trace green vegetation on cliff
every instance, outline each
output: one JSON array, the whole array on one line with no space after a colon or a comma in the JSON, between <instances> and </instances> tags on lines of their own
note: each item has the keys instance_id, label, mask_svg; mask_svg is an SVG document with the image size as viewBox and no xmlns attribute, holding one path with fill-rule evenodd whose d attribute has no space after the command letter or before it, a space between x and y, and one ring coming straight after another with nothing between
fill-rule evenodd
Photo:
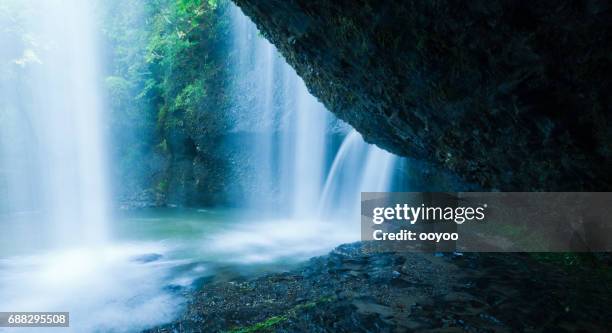
<instances>
[{"instance_id":1,"label":"green vegetation on cliff","mask_svg":"<svg viewBox=\"0 0 612 333\"><path fill-rule=\"evenodd\" d=\"M119 172L114 176L120 183L125 201L143 204L175 202L180 203L201 202L207 199L197 198L198 194L214 192L218 178L199 179L194 167L198 162L216 160L205 143L218 139L225 127L222 109L226 106L225 94L227 61L226 44L229 24L226 13L229 2L224 0L217 1L187 0L125 1L113 0L104 3L104 35L108 51L106 86L109 98L115 154L121 164L115 168ZM209 185L212 189L196 188Z\"/></svg>"}]
</instances>

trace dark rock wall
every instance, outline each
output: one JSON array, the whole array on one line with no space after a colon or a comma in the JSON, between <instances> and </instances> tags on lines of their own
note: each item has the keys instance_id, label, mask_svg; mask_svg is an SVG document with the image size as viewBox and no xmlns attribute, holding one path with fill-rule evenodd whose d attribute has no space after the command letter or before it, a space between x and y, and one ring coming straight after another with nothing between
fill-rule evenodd
<instances>
[{"instance_id":1,"label":"dark rock wall","mask_svg":"<svg viewBox=\"0 0 612 333\"><path fill-rule=\"evenodd\" d=\"M311 92L339 117L348 122L363 134L366 140L397 154L435 162L486 188L504 190L612 190L612 134L610 120L612 62L611 3L599 0L581 1L559 0L528 1L506 0L439 1L431 0L393 1L369 0L234 0L304 79Z\"/></svg>"},{"instance_id":2,"label":"dark rock wall","mask_svg":"<svg viewBox=\"0 0 612 333\"><path fill-rule=\"evenodd\" d=\"M163 204L181 206L224 206L228 207L243 206L248 202L248 198L258 191L252 175L257 175L257 165L253 162L256 158L254 149L248 149L252 143L257 141L262 134L254 132L234 132L210 138L205 141L193 141L187 137L178 142L171 144L171 149L170 163L165 171L167 183L159 192L164 193Z\"/></svg>"}]
</instances>

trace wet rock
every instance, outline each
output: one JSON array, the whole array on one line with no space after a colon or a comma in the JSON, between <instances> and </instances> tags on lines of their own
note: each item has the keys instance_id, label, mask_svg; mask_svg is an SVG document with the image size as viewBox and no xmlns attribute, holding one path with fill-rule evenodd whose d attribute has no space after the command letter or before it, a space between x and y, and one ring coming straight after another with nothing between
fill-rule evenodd
<instances>
[{"instance_id":1,"label":"wet rock","mask_svg":"<svg viewBox=\"0 0 612 333\"><path fill-rule=\"evenodd\" d=\"M374 314L378 316L383 319L387 319L393 317L393 311L390 307L378 304L374 300L366 298L362 298L355 300L351 303L357 308L357 312L365 314Z\"/></svg>"},{"instance_id":2,"label":"wet rock","mask_svg":"<svg viewBox=\"0 0 612 333\"><path fill-rule=\"evenodd\" d=\"M140 191L129 192L126 194L124 194L120 200L119 207L122 210L142 209L145 208L158 207L159 205L156 199L156 195L154 191L150 190L142 190Z\"/></svg>"},{"instance_id":3,"label":"wet rock","mask_svg":"<svg viewBox=\"0 0 612 333\"><path fill-rule=\"evenodd\" d=\"M132 260L132 261L142 263L148 263L156 261L162 258L163 257L161 254L153 253L148 253L150 254L145 254L133 257Z\"/></svg>"},{"instance_id":4,"label":"wet rock","mask_svg":"<svg viewBox=\"0 0 612 333\"><path fill-rule=\"evenodd\" d=\"M523 254L484 254L464 253L461 260L454 259L452 254L436 258L430 254L408 253L378 253L362 242L339 247L327 256L314 258L289 273L273 274L241 281L209 282L192 294L186 311L179 320L146 332L217 332L237 330L244 332L272 331L277 332L394 332L403 331L468 332L572 331L609 332L612 315L607 309L612 299L612 279L596 274L601 268L570 272Z\"/></svg>"},{"instance_id":5,"label":"wet rock","mask_svg":"<svg viewBox=\"0 0 612 333\"><path fill-rule=\"evenodd\" d=\"M429 161L442 166L487 189L527 191L595 190L606 191L612 189L612 115L610 111L612 80L612 44L604 42L612 39L612 10L607 0L578 1L566 0L522 1L504 0L446 1L412 0L408 1L365 1L283 0L234 0L284 56L304 80L310 92L319 98L328 109L357 129L367 141L397 154Z\"/></svg>"}]
</instances>

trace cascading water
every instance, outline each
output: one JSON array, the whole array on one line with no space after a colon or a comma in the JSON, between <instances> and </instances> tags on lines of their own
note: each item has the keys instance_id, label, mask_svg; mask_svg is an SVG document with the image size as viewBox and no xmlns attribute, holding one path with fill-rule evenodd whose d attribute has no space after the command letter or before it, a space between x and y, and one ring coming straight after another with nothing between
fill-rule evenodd
<instances>
[{"instance_id":1,"label":"cascading water","mask_svg":"<svg viewBox=\"0 0 612 333\"><path fill-rule=\"evenodd\" d=\"M338 152L334 152L328 139L333 122L338 122L308 91L303 81L283 59L273 45L261 36L255 25L234 5L231 13L234 30L234 45L239 59L233 70L239 75L240 86L235 89L235 99L241 101L241 111L245 110L254 121L252 128L259 132L257 136L262 137L255 146L255 152L260 187L264 194L274 188L285 200L284 204L290 207L289 216L296 219L311 218L333 207L334 210L348 208L353 209L361 191L383 191L387 189L396 157L374 146L366 144L356 131L346 131L344 142ZM329 171L327 157L335 153L335 157ZM273 140L279 133L281 139ZM258 204L262 192L258 192Z\"/></svg>"},{"instance_id":2,"label":"cascading water","mask_svg":"<svg viewBox=\"0 0 612 333\"><path fill-rule=\"evenodd\" d=\"M284 212L274 220L233 230L214 241L214 247L238 254L239 260L248 261L274 260L280 257L305 257L326 251L342 242L358 240L359 234L358 224L360 191L388 191L397 157L363 141L360 135L354 130L332 131L332 128L349 127L340 123L308 91L303 81L283 59L273 45L261 36L255 25L234 5L231 12L235 51L238 55L234 70L239 79L234 92L241 114L249 114L248 126L259 138L253 148L258 182L254 197L247 205L259 208L256 215L249 218L269 218L265 211ZM334 135L343 135L344 141L337 151L332 143ZM266 198L271 198L272 204L264 202ZM289 207L283 210L278 207Z\"/></svg>"},{"instance_id":3,"label":"cascading water","mask_svg":"<svg viewBox=\"0 0 612 333\"><path fill-rule=\"evenodd\" d=\"M274 178L273 169L273 146L274 140L272 128L274 128L275 120L273 111L274 105L274 72L276 59L273 46L267 42L260 42L260 38L253 34L248 19L234 19L233 33L244 37L234 40L233 49L237 55L234 59L233 69L237 78L232 90L233 96L242 96L235 99L234 107L236 116L243 127L238 126L237 131L247 131L251 128L256 127L260 128L262 134L258 136L253 144L256 164L263 166L257 170L257 182L256 186L267 194L273 191L272 187ZM255 204L261 204L256 196L249 199ZM236 17L236 13L232 12L232 18ZM260 70L254 71L255 67ZM249 74L258 76L248 76Z\"/></svg>"},{"instance_id":4,"label":"cascading water","mask_svg":"<svg viewBox=\"0 0 612 333\"><path fill-rule=\"evenodd\" d=\"M324 176L327 128L331 117L323 105L310 95L301 79L295 72L282 58L274 46L261 36L255 25L234 5L231 14L233 24L234 50L238 55L233 69L237 78L234 90L235 99L240 115L248 115L248 119L240 130L253 130L257 132L257 140L254 146L258 194L250 201L252 206L261 205L261 193L283 199L283 204L290 208L286 211L290 216L303 218L313 214L319 198Z\"/></svg>"},{"instance_id":5,"label":"cascading water","mask_svg":"<svg viewBox=\"0 0 612 333\"><path fill-rule=\"evenodd\" d=\"M386 190L393 172L396 157L362 141L360 135L335 118L308 91L303 81L236 6L232 7L234 41L230 56L235 74L232 96L236 133L249 135L251 146L243 149L250 162L237 168L253 166L240 181L255 183L245 206L250 206L247 219L242 211L224 221L218 212L197 212L198 217L145 218L133 221L134 238L120 238L123 221L108 220L106 212L107 184L105 165L102 106L98 91L97 51L90 2L78 0L28 2L31 36L36 39L15 63L21 70L14 82L28 81L23 87L2 85L0 108L3 128L0 139L0 196L9 200L0 203L0 245L3 252L0 258L0 311L70 310L70 330L77 332L102 331L136 331L168 321L181 309L182 299L176 290L189 286L197 277L215 274L215 262L224 268L231 261L284 263L283 259L298 260L323 253L340 243L357 240L359 233L358 217L359 192Z\"/></svg>"},{"instance_id":6,"label":"cascading water","mask_svg":"<svg viewBox=\"0 0 612 333\"><path fill-rule=\"evenodd\" d=\"M375 146L366 144L357 131L352 130L344 139L336 154L326 179L319 203L318 211L322 218L328 216L339 218L343 216L353 217L359 210L360 192L381 192L389 190L397 157Z\"/></svg>"},{"instance_id":7,"label":"cascading water","mask_svg":"<svg viewBox=\"0 0 612 333\"><path fill-rule=\"evenodd\" d=\"M291 189L293 193L292 199L293 217L298 219L311 218L320 196L324 173L324 168L326 149L326 132L329 119L325 109L307 90L305 85L295 72L291 71L291 79L295 81L294 92L296 98L294 111L290 119L293 132L288 133L294 136L294 145L285 149L294 151L292 175L293 185ZM291 168L288 164L280 168Z\"/></svg>"},{"instance_id":8,"label":"cascading water","mask_svg":"<svg viewBox=\"0 0 612 333\"><path fill-rule=\"evenodd\" d=\"M2 156L3 169L7 169L17 176L8 188L7 196L19 198L28 205L22 209L39 211L38 228L47 237L46 242L54 246L69 246L102 243L106 237L106 217L107 196L104 146L101 125L101 102L97 85L99 79L96 48L91 13L86 2L75 0L71 1L46 1L36 5L29 22L36 49L26 49L19 65L28 76L31 88L30 92L18 91L8 103L11 107L3 109L8 113L14 113L16 122L5 126L20 129L12 134L28 140L28 146L20 146L21 154L15 154L14 145L16 138L3 137L3 151L13 150L12 156ZM23 173L31 173L31 177Z\"/></svg>"},{"instance_id":9,"label":"cascading water","mask_svg":"<svg viewBox=\"0 0 612 333\"><path fill-rule=\"evenodd\" d=\"M27 18L23 29L28 39L23 54L8 64L14 73L14 86L2 85L0 111L3 130L0 136L0 191L0 200L8 202L0 204L0 311L70 311L70 327L59 330L74 332L111 331L115 332L134 331L169 320L179 308L180 300L161 288L169 282L168 266L148 267L132 259L144 253L165 253L157 244L118 244L110 242L110 230L107 209L107 186L102 103L97 82L101 81L97 57L100 53L97 47L92 2L77 0L47 0L43 1L12 2L11 6L22 6ZM57 331L59 328L31 328L35 332ZM20 50L20 43L7 46Z\"/></svg>"}]
</instances>

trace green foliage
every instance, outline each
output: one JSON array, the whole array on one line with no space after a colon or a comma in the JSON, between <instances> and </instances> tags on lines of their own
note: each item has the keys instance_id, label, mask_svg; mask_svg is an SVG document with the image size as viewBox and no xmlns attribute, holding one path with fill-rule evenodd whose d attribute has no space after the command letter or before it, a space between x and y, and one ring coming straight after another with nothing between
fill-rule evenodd
<instances>
[{"instance_id":1,"label":"green foliage","mask_svg":"<svg viewBox=\"0 0 612 333\"><path fill-rule=\"evenodd\" d=\"M157 128L162 131L159 137L163 138L168 130L181 130L192 131L198 124L201 114L222 107L223 100L214 96L222 96L223 85L224 53L228 26L224 23L227 5L226 1L177 0L159 2L156 14L151 17L152 29L146 48L145 58L151 72L156 73L155 82L147 82L141 95L146 95L153 90L159 93L160 102Z\"/></svg>"},{"instance_id":2,"label":"green foliage","mask_svg":"<svg viewBox=\"0 0 612 333\"><path fill-rule=\"evenodd\" d=\"M114 109L120 109L126 107L130 103L131 95L131 85L129 81L122 77L114 76L108 76L105 80L105 85L111 106Z\"/></svg>"},{"instance_id":3,"label":"green foliage","mask_svg":"<svg viewBox=\"0 0 612 333\"><path fill-rule=\"evenodd\" d=\"M115 132L117 152L122 164L118 169L127 170L138 169L143 160L151 159L159 153L172 163L175 145L189 138L197 143L203 133L214 135L223 115L217 111L223 108L225 83L226 47L229 25L227 14L229 0L110 0L100 2L104 12L102 18L107 45L110 52L108 75L105 81L113 122L111 126ZM169 164L160 164L157 170L150 170L150 175L142 175L141 187L148 187L144 183L161 178L169 179ZM162 193L159 183L147 185Z\"/></svg>"},{"instance_id":4,"label":"green foliage","mask_svg":"<svg viewBox=\"0 0 612 333\"><path fill-rule=\"evenodd\" d=\"M187 119L193 120L198 109L202 104L204 100L205 96L206 89L203 81L200 79L194 82L187 85L177 96L174 101L173 109L181 110L185 110L186 115Z\"/></svg>"}]
</instances>

